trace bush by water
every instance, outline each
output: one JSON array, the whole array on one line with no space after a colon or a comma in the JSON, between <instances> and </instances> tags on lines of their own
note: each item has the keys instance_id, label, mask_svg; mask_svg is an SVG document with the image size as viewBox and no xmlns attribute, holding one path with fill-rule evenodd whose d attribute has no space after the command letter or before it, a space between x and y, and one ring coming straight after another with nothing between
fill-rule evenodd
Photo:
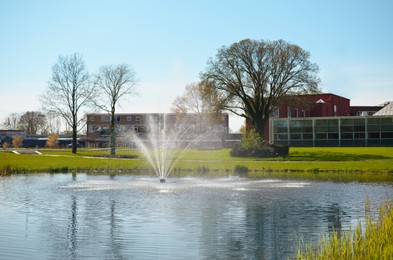
<instances>
[{"instance_id":1,"label":"bush by water","mask_svg":"<svg viewBox=\"0 0 393 260\"><path fill-rule=\"evenodd\" d=\"M264 141L256 131L252 130L247 133L247 134L241 141L241 145L236 147L231 150L230 155L234 157L252 157L265 158L280 157L284 157L288 156L289 152L289 147L287 146L280 145L266 144Z\"/></svg>"}]
</instances>

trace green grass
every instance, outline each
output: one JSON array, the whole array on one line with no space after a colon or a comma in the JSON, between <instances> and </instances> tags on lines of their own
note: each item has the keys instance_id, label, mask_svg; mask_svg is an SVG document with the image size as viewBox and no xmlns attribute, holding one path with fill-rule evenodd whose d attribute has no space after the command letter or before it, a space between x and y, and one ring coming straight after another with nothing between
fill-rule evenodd
<instances>
[{"instance_id":1,"label":"green grass","mask_svg":"<svg viewBox=\"0 0 393 260\"><path fill-rule=\"evenodd\" d=\"M350 259L354 260L361 259L393 259L393 210L392 203L389 199L385 204L380 206L378 217L375 221L369 214L366 217L364 232L362 228L360 221L354 231L346 232L342 234L335 232L329 236L329 240L324 236L321 240L316 250L313 249L311 244L299 248L297 259L326 259L333 260ZM368 206L366 202L366 213Z\"/></svg>"},{"instance_id":2,"label":"green grass","mask_svg":"<svg viewBox=\"0 0 393 260\"><path fill-rule=\"evenodd\" d=\"M303 148L295 147L290 149L289 156L269 159L229 157L230 149L214 150L189 150L176 166L173 174L191 174L200 172L212 174L233 174L235 168L244 167L248 169L247 175L252 178L276 177L287 178L321 179L347 181L355 180L366 181L393 180L393 147L358 147L354 148L344 147ZM143 156L138 150L124 149L118 149L117 154L123 157L128 157L132 159L116 158L109 158L99 157L109 155L109 150L79 149L77 154L72 154L70 149L56 149L52 150L41 149L42 155L28 155L22 154L18 155L4 152L0 152L0 174L5 174L27 172L87 172L110 173L114 172L129 173L145 172L150 169Z\"/></svg>"}]
</instances>

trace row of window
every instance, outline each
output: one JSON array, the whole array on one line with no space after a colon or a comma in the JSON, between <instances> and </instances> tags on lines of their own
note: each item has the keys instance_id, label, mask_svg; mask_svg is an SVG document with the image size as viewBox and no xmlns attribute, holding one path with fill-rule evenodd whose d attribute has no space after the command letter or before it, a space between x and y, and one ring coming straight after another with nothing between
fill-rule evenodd
<instances>
[{"instance_id":1,"label":"row of window","mask_svg":"<svg viewBox=\"0 0 393 260\"><path fill-rule=\"evenodd\" d=\"M111 116L109 115L102 115L101 118L101 122L110 122L111 120ZM135 116L135 122L141 122L142 120L142 116ZM126 116L126 121L128 122L132 122L133 117L131 116ZM115 119L116 122L120 122L122 121L121 118L123 117L119 116L116 116ZM93 116L91 116L90 119L91 122L93 122L95 121L95 117Z\"/></svg>"},{"instance_id":2,"label":"row of window","mask_svg":"<svg viewBox=\"0 0 393 260\"><path fill-rule=\"evenodd\" d=\"M274 140L289 140L287 139L294 140L299 139L308 140L319 139L323 140L328 139L365 139L367 136L367 139L388 139L393 138L393 132L371 132L369 133L340 133L342 134L334 133L316 133L315 135L311 134L290 134L284 133L274 134Z\"/></svg>"},{"instance_id":3,"label":"row of window","mask_svg":"<svg viewBox=\"0 0 393 260\"><path fill-rule=\"evenodd\" d=\"M93 126L89 126L88 133L98 133L101 135L109 135L109 127L107 126L101 126L91 125ZM123 126L121 127L121 131L130 131L138 133L146 132L146 126L138 126L130 125L128 126Z\"/></svg>"},{"instance_id":4,"label":"row of window","mask_svg":"<svg viewBox=\"0 0 393 260\"><path fill-rule=\"evenodd\" d=\"M325 119L314 118L312 119L299 119L295 120L287 119L274 119L271 121L272 141L277 144L302 145L306 145L311 142L314 145L319 142L331 145L336 142L342 146L344 141L347 145L351 144L355 145L364 140L364 143L368 145L380 143L378 145L388 144L390 141L393 142L393 117L362 117L350 118L344 117L346 118Z\"/></svg>"},{"instance_id":5,"label":"row of window","mask_svg":"<svg viewBox=\"0 0 393 260\"><path fill-rule=\"evenodd\" d=\"M299 110L296 108L292 110L290 107L287 107L287 117L289 118L293 117L297 118L300 117L306 117L306 113L305 110L301 110L299 114ZM271 117L274 118L279 118L280 112L279 108L277 106L277 108L273 110ZM293 110L293 114L292 112Z\"/></svg>"},{"instance_id":6,"label":"row of window","mask_svg":"<svg viewBox=\"0 0 393 260\"><path fill-rule=\"evenodd\" d=\"M348 126L355 125L353 126L361 125L359 126L365 125L369 126L376 125L393 125L393 117L378 117L374 116L372 117L363 117L359 118L359 117L353 119L345 117L346 118L322 119L317 118L311 119L309 118L305 119L289 120L285 119L275 120L274 123L275 126L288 127L288 126L292 127L296 127L313 126L311 125L320 126L337 126L339 125L344 126Z\"/></svg>"},{"instance_id":7,"label":"row of window","mask_svg":"<svg viewBox=\"0 0 393 260\"><path fill-rule=\"evenodd\" d=\"M393 125L375 125L371 126L357 126L340 126L342 127L334 126L328 126L324 127L318 126L311 127L313 126L297 127L279 127L275 126L273 131L277 133L287 133L285 132L294 133L330 133L337 133L342 132L340 133L362 132L389 132L393 131Z\"/></svg>"}]
</instances>

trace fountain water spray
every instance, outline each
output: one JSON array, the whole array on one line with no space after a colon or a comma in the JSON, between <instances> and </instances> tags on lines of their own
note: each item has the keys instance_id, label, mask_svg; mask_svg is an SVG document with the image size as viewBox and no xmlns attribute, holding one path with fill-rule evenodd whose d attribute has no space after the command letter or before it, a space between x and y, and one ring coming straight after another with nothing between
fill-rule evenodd
<instances>
[{"instance_id":1,"label":"fountain water spray","mask_svg":"<svg viewBox=\"0 0 393 260\"><path fill-rule=\"evenodd\" d=\"M178 121L174 122L168 119L166 114L163 114L156 117L147 117L147 133L142 136L138 136L137 134L133 134L133 139L138 147L139 147L147 160L152 167L155 173L162 183L164 182L169 174L174 168L178 162L194 144L201 140L212 132L214 128L207 129L200 131L204 127L198 127L199 131L194 131L198 124L187 124Z\"/></svg>"}]
</instances>

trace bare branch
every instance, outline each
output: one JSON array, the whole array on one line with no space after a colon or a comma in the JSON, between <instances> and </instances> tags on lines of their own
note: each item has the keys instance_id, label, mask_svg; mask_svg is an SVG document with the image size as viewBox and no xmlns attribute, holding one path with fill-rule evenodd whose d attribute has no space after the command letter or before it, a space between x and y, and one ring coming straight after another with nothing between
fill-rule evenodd
<instances>
[{"instance_id":1,"label":"bare branch","mask_svg":"<svg viewBox=\"0 0 393 260\"><path fill-rule=\"evenodd\" d=\"M79 117L82 108L88 105L94 97L95 94L93 86L89 81L90 76L89 76L82 58L79 54L75 53L68 56L59 56L58 60L52 67L52 77L48 84L47 90L41 97L42 106L47 110L57 114L64 118L67 124L71 127L73 136L73 145L72 152L76 154L76 141L78 129L80 128L82 121Z\"/></svg>"},{"instance_id":2,"label":"bare branch","mask_svg":"<svg viewBox=\"0 0 393 260\"><path fill-rule=\"evenodd\" d=\"M117 104L119 106L120 99L128 95L136 95L135 89L136 83L135 74L128 65L124 64L119 65L115 65L103 66L95 77L94 83L98 96L93 100L96 107L110 114L111 116L110 134L110 138L111 154L115 155L116 143L115 122L114 118Z\"/></svg>"}]
</instances>

